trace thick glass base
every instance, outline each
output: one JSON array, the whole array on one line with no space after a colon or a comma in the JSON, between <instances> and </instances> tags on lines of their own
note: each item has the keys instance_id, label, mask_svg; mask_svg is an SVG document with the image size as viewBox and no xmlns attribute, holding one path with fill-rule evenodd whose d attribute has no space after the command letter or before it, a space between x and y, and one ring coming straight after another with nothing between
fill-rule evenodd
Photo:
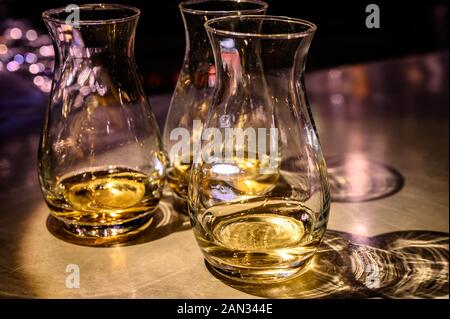
<instances>
[{"instance_id":1,"label":"thick glass base","mask_svg":"<svg viewBox=\"0 0 450 319\"><path fill-rule=\"evenodd\" d=\"M258 284L271 284L286 281L294 278L302 274L309 269L310 263L311 265L312 256L298 263L294 266L290 268L244 268L218 264L217 261L211 261L207 258L205 259L208 269L220 279L222 279L240 282Z\"/></svg>"},{"instance_id":2,"label":"thick glass base","mask_svg":"<svg viewBox=\"0 0 450 319\"><path fill-rule=\"evenodd\" d=\"M90 246L108 246L120 244L131 241L132 240L152 223L153 217L151 211L147 215L120 224L112 225L86 225L69 223L62 219L51 216L47 223L49 229L53 234L59 238L72 243Z\"/></svg>"}]
</instances>

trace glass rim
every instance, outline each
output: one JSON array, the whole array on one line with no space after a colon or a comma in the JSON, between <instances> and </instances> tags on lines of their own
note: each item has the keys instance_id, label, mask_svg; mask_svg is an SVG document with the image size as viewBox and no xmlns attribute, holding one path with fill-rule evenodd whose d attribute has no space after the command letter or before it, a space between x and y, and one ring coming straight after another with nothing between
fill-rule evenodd
<instances>
[{"instance_id":1,"label":"glass rim","mask_svg":"<svg viewBox=\"0 0 450 319\"><path fill-rule=\"evenodd\" d=\"M268 5L266 2L258 0L188 0L182 2L178 4L179 9L184 12L197 15L223 15L236 13L240 12L247 13L261 13L267 11ZM231 10L207 10L191 9L186 7L186 5L208 3L213 2L218 2L241 3L249 3L259 5L261 7L253 9Z\"/></svg>"},{"instance_id":2,"label":"glass rim","mask_svg":"<svg viewBox=\"0 0 450 319\"><path fill-rule=\"evenodd\" d=\"M207 21L204 25L207 31L217 35L230 36L242 38L246 37L268 39L283 39L300 38L310 36L317 30L317 26L312 22L302 19L284 16L264 15L232 15L234 16L229 16L214 18ZM308 29L304 31L296 32L267 33L238 32L226 30L222 28L212 26L216 23L224 21L234 21L236 20L242 21L245 20L274 21L276 21L291 24L303 25L308 27Z\"/></svg>"},{"instance_id":3,"label":"glass rim","mask_svg":"<svg viewBox=\"0 0 450 319\"><path fill-rule=\"evenodd\" d=\"M77 24L84 25L95 25L113 23L117 23L129 21L135 19L139 17L141 12L138 8L131 6L119 4L107 3L99 3L97 4L83 4L77 5L80 9L80 14L83 10L88 11L86 10L100 9L105 10L112 9L121 10L125 11L126 10L130 11L130 15L122 18L117 18L97 20L84 20L80 19ZM65 19L61 18L55 18L54 15L61 13L68 13L66 10L67 6L47 10L42 13L42 18L46 21L50 21L62 24L66 24Z\"/></svg>"}]
</instances>

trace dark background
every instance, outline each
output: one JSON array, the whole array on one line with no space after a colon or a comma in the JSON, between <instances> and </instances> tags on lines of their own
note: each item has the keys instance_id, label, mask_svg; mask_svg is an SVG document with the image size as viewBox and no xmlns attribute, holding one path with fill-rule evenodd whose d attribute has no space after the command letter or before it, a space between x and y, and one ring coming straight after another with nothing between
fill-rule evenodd
<instances>
[{"instance_id":1,"label":"dark background","mask_svg":"<svg viewBox=\"0 0 450 319\"><path fill-rule=\"evenodd\" d=\"M296 17L309 20L317 24L318 28L310 52L307 65L309 71L338 65L364 62L448 49L448 3L444 1L425 1L421 2L368 0L364 1L335 1L311 0L307 1L267 0L269 4L268 14ZM136 59L148 93L170 93L173 89L183 59L185 42L183 25L178 8L179 1L133 1L117 0L101 2L112 2L132 5L140 8L142 12L137 32L136 47ZM3 19L13 18L30 20L33 26L45 32L45 27L41 19L42 11L51 8L64 6L71 3L92 3L93 1L28 1L0 0L0 24ZM374 3L380 6L381 29L369 29L365 27L365 20L368 14L364 10L369 3Z\"/></svg>"}]
</instances>

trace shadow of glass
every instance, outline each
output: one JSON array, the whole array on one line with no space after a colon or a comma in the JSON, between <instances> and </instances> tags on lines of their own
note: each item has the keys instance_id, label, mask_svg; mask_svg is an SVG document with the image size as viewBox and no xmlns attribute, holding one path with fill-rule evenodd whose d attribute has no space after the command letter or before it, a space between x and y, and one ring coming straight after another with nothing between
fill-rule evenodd
<instances>
[{"instance_id":1,"label":"shadow of glass","mask_svg":"<svg viewBox=\"0 0 450 319\"><path fill-rule=\"evenodd\" d=\"M219 274L207 264L208 270L217 278L226 284L236 289L255 296L271 298L435 298L448 296L448 234L444 233L421 231L410 231L389 233L373 237L363 237L337 231L329 230L326 234L323 242L316 254L308 270L301 275L289 281L273 284L251 284L233 281Z\"/></svg>"},{"instance_id":2,"label":"shadow of glass","mask_svg":"<svg viewBox=\"0 0 450 319\"><path fill-rule=\"evenodd\" d=\"M177 232L191 229L190 219L187 215L177 212L173 207L172 200L170 196L170 202L168 198L164 199L160 202L157 210L154 215L152 224L148 227L135 239L127 243L129 245L135 245L144 243L156 240L167 236L175 232Z\"/></svg>"},{"instance_id":3,"label":"shadow of glass","mask_svg":"<svg viewBox=\"0 0 450 319\"><path fill-rule=\"evenodd\" d=\"M172 206L172 202L170 197L165 196L160 202L157 209L153 213L151 217L143 227L138 232L132 232L112 238L86 238L78 237L70 233L63 228L58 220L51 215L48 216L46 224L50 233L59 239L70 243L84 246L97 247L112 247L136 245L156 240L167 236L175 232L186 230L191 228L188 216L176 212Z\"/></svg>"},{"instance_id":4,"label":"shadow of glass","mask_svg":"<svg viewBox=\"0 0 450 319\"><path fill-rule=\"evenodd\" d=\"M331 191L331 199L335 202L363 202L375 200L391 196L401 190L404 185L404 178L398 171L391 167L384 164L369 160L362 155L354 154L345 156L335 156L327 157L326 160L328 171L328 175Z\"/></svg>"}]
</instances>

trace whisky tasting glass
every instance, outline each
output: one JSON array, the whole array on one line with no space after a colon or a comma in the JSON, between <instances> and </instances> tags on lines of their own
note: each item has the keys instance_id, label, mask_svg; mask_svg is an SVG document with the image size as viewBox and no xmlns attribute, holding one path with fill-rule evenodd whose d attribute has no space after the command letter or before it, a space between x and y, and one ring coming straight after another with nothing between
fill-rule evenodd
<instances>
[{"instance_id":1,"label":"whisky tasting glass","mask_svg":"<svg viewBox=\"0 0 450 319\"><path fill-rule=\"evenodd\" d=\"M170 166L167 173L168 183L173 193L174 205L178 211L187 213L187 192L193 153L193 141L197 140L201 129L201 124L204 122L214 87L215 75L214 57L204 25L206 21L212 18L230 15L264 14L267 8L267 4L263 2L254 0L195 0L182 2L179 6L184 22L186 38L186 47L184 60L179 77L171 102L164 129L163 138L165 149L169 152ZM180 128L188 130L190 136L186 142L191 152L177 153L175 145L178 137L175 133ZM194 120L200 121L198 126L194 127Z\"/></svg>"},{"instance_id":2,"label":"whisky tasting glass","mask_svg":"<svg viewBox=\"0 0 450 319\"><path fill-rule=\"evenodd\" d=\"M303 76L306 57L316 26L308 21L284 17L251 15L215 18L205 24L213 48L216 67L216 89L201 136L199 155L194 158L189 189L189 213L197 241L207 261L214 270L227 277L240 281L260 283L275 282L296 276L306 269L325 232L329 214L330 198L326 167L317 135L315 131L305 90Z\"/></svg>"},{"instance_id":3,"label":"whisky tasting glass","mask_svg":"<svg viewBox=\"0 0 450 319\"><path fill-rule=\"evenodd\" d=\"M109 241L133 234L149 224L162 192L165 174L165 156L163 152L157 124L140 82L134 57L135 31L140 12L137 8L119 5L92 4L78 6L79 20L73 20L65 8L49 10L43 13L43 18L51 36L56 54L53 83L45 122L39 148L38 170L42 192L51 213L68 233L81 238Z\"/></svg>"}]
</instances>

